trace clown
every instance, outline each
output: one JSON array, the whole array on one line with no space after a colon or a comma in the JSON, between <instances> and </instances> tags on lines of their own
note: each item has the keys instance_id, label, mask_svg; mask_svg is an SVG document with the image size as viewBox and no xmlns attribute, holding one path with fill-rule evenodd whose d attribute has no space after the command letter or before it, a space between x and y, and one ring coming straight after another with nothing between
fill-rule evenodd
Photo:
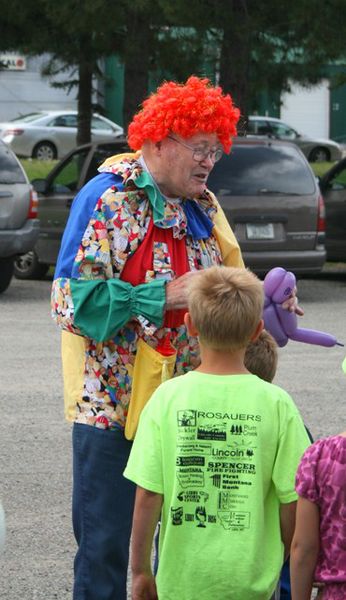
<instances>
[{"instance_id":1,"label":"clown","mask_svg":"<svg viewBox=\"0 0 346 600\"><path fill-rule=\"evenodd\" d=\"M135 486L122 476L132 444L125 436L126 418L136 402L134 390L145 381L151 392L161 381L152 380L151 361L146 368L139 347L159 360L161 354L155 350L168 335L172 351L169 360L172 375L184 374L198 364L198 339L188 335L183 320L187 304L187 283L199 270L215 265L244 266L238 244L216 199L207 188L207 179L214 165L231 146L239 114L230 97L205 79L191 76L185 84L166 82L146 100L128 128L128 143L134 153L112 157L101 166L99 175L85 185L73 204L62 242L52 289L52 314L63 331L63 361L66 398L74 404L68 406L66 414L73 415L73 525L78 548L75 560L74 600L125 600L129 545ZM102 377L108 384L94 387L101 363L103 368ZM107 414L107 428L103 425Z\"/></svg>"}]
</instances>

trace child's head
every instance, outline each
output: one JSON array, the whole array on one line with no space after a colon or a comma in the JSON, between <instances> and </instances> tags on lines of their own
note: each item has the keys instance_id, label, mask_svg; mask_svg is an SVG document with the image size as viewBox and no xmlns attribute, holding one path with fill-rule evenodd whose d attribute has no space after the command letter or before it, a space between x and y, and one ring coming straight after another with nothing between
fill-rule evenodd
<instances>
[{"instance_id":1,"label":"child's head","mask_svg":"<svg viewBox=\"0 0 346 600\"><path fill-rule=\"evenodd\" d=\"M253 273L245 269L226 267L212 267L201 272L191 280L189 288L188 305L189 313L193 326L197 331L201 344L215 350L236 351L246 347L259 326L262 318L264 296L262 283Z\"/></svg>"},{"instance_id":2,"label":"child's head","mask_svg":"<svg viewBox=\"0 0 346 600\"><path fill-rule=\"evenodd\" d=\"M277 343L271 335L264 329L255 341L250 341L245 352L244 363L245 367L252 373L264 380L270 382L273 380L276 372L278 357Z\"/></svg>"}]
</instances>

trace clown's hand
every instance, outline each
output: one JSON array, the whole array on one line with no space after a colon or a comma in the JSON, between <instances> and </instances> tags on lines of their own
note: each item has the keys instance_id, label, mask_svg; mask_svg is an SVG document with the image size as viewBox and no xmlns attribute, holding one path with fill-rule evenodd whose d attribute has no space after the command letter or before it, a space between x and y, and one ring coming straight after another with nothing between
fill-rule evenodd
<instances>
[{"instance_id":1,"label":"clown's hand","mask_svg":"<svg viewBox=\"0 0 346 600\"><path fill-rule=\"evenodd\" d=\"M303 316L304 314L304 310L298 304L297 290L296 286L292 289L292 293L290 297L281 304L282 308L299 316Z\"/></svg>"},{"instance_id":2,"label":"clown's hand","mask_svg":"<svg viewBox=\"0 0 346 600\"><path fill-rule=\"evenodd\" d=\"M166 310L176 309L182 309L187 308L188 292L188 287L191 279L199 274L199 271L190 271L166 284L166 304L165 306Z\"/></svg>"}]
</instances>

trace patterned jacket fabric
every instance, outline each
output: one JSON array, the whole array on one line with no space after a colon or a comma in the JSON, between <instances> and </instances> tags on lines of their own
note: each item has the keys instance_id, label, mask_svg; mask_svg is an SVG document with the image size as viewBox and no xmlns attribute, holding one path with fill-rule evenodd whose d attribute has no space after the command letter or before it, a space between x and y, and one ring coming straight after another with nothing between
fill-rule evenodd
<instances>
[{"instance_id":1,"label":"patterned jacket fabric","mask_svg":"<svg viewBox=\"0 0 346 600\"><path fill-rule=\"evenodd\" d=\"M183 311L171 311L170 320L164 311L165 283L189 270L197 270L222 263L220 245L214 233L214 221L224 216L213 195L207 191L199 199L172 200L165 198L162 214L153 208L150 185L143 186L143 167L136 156L127 155L109 160L100 168L101 173L88 183L75 198L63 238L52 289L52 314L57 324L64 330L83 337L84 373L80 397L77 401L75 418L77 422L104 428L124 427L131 394L132 376L139 337L154 349L167 332L177 353L175 375L183 374L195 367L199 361L197 338L189 338L182 320ZM230 229L220 236L221 242L227 241L230 260L234 266L243 266L239 247ZM146 243L149 248L139 261L140 249ZM126 268L132 260L133 268Z\"/></svg>"}]
</instances>

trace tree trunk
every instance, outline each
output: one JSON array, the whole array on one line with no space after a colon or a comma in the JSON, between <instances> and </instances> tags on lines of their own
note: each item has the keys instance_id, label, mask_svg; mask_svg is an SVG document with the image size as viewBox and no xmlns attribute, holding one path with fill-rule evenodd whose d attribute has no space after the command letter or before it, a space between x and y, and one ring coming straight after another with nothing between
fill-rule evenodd
<instances>
[{"instance_id":1,"label":"tree trunk","mask_svg":"<svg viewBox=\"0 0 346 600\"><path fill-rule=\"evenodd\" d=\"M249 34L247 4L247 0L229 0L226 4L229 6L227 11L228 17L225 21L221 48L220 67L220 78L219 83L225 93L230 93L236 106L240 108L243 118L247 117L248 103L248 93L249 87L248 82L251 52Z\"/></svg>"},{"instance_id":2,"label":"tree trunk","mask_svg":"<svg viewBox=\"0 0 346 600\"><path fill-rule=\"evenodd\" d=\"M77 145L88 143L91 141L91 127L92 105L92 78L93 74L92 61L89 57L89 53L87 51L88 45L84 39L81 45L81 52L79 64L79 77L78 100L78 120Z\"/></svg>"},{"instance_id":3,"label":"tree trunk","mask_svg":"<svg viewBox=\"0 0 346 600\"><path fill-rule=\"evenodd\" d=\"M150 53L151 34L148 16L137 12L131 12L129 9L127 28L126 46L124 57L125 66L124 79L124 106L123 110L124 120L124 130L126 131L128 125L132 119L134 114L140 109L140 106L148 93L149 53Z\"/></svg>"}]
</instances>

